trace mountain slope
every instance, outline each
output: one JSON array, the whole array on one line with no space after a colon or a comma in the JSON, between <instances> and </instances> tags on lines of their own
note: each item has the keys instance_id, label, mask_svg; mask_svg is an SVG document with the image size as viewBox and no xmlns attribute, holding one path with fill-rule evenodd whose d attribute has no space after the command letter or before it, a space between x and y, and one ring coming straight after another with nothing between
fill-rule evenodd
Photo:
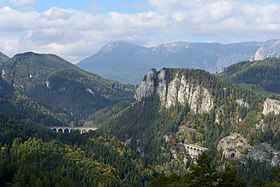
<instances>
[{"instance_id":1,"label":"mountain slope","mask_svg":"<svg viewBox=\"0 0 280 187\"><path fill-rule=\"evenodd\" d=\"M153 67L156 68L170 67L179 68L197 68L213 72L218 72L228 65L253 58L257 49L262 46L262 43L256 42L248 42L222 45L218 43L200 43L178 42L162 44L155 47L151 47L149 48L132 44L125 42L114 42L106 45L98 52L77 64L82 69L93 72L106 77L126 83L131 83L136 84L140 81L143 74Z\"/></svg>"},{"instance_id":2,"label":"mountain slope","mask_svg":"<svg viewBox=\"0 0 280 187\"><path fill-rule=\"evenodd\" d=\"M2 68L3 74L3 78L16 89L38 102L50 107L55 108L55 110L67 114L73 121L72 125L83 125L84 122L88 115L104 107L115 103L123 99L128 99L132 97L132 93L133 87L120 84L119 82L104 79L96 75L81 70L65 60L55 55L43 54L29 53L18 54L4 63Z\"/></svg>"},{"instance_id":3,"label":"mountain slope","mask_svg":"<svg viewBox=\"0 0 280 187\"><path fill-rule=\"evenodd\" d=\"M280 94L280 59L278 58L268 58L268 59L256 61L247 62L243 62L230 66L223 71L220 75L223 78L232 80L237 83L247 85L247 87L250 87L254 89L263 90L269 92L276 93Z\"/></svg>"},{"instance_id":4,"label":"mountain slope","mask_svg":"<svg viewBox=\"0 0 280 187\"><path fill-rule=\"evenodd\" d=\"M70 120L67 116L61 113L57 113L51 111L45 107L33 101L29 98L16 91L5 81L0 77L0 114L3 115L8 116L15 119L20 120L36 123L38 123L46 125L55 125L59 126L69 124Z\"/></svg>"},{"instance_id":5,"label":"mountain slope","mask_svg":"<svg viewBox=\"0 0 280 187\"><path fill-rule=\"evenodd\" d=\"M1 64L1 63L5 62L10 58L4 54L0 52L0 66Z\"/></svg>"}]
</instances>

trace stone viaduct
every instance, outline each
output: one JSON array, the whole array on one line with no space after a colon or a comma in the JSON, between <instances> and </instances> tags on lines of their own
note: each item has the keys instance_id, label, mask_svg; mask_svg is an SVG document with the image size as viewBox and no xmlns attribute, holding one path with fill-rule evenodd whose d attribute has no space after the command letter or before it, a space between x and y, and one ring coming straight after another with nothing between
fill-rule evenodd
<instances>
[{"instance_id":1,"label":"stone viaduct","mask_svg":"<svg viewBox=\"0 0 280 187\"><path fill-rule=\"evenodd\" d=\"M192 159L197 159L198 156L203 152L208 150L207 148L192 144L187 144L185 143L184 145L185 147Z\"/></svg>"},{"instance_id":2,"label":"stone viaduct","mask_svg":"<svg viewBox=\"0 0 280 187\"><path fill-rule=\"evenodd\" d=\"M65 133L70 133L74 131L78 130L81 134L84 133L91 131L94 131L98 129L95 127L75 127L59 126L49 126L48 128L56 132Z\"/></svg>"}]
</instances>

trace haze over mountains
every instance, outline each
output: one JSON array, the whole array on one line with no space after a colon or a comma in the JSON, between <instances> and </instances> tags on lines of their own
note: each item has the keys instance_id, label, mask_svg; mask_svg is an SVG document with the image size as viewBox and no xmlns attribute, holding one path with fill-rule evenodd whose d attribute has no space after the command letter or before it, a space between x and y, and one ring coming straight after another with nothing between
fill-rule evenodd
<instances>
[{"instance_id":1,"label":"haze over mountains","mask_svg":"<svg viewBox=\"0 0 280 187\"><path fill-rule=\"evenodd\" d=\"M212 43L201 43L179 42L167 43L152 47L145 47L125 42L119 41L107 44L97 53L83 60L77 64L80 68L100 75L111 79L126 83L138 84L144 74L151 68L173 67L178 68L189 68L202 69L214 73L219 72L228 66L241 61L258 60L270 57L280 57L280 40L270 40L265 42L245 42L228 44Z\"/></svg>"}]
</instances>

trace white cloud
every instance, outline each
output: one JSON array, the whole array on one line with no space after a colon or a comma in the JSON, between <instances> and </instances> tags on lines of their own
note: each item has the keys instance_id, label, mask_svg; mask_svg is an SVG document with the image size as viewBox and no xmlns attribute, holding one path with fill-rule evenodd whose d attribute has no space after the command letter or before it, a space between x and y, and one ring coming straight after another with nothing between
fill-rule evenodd
<instances>
[{"instance_id":1,"label":"white cloud","mask_svg":"<svg viewBox=\"0 0 280 187\"><path fill-rule=\"evenodd\" d=\"M12 4L13 3L14 5L21 6L31 5L35 3L36 3L37 0L10 0Z\"/></svg>"},{"instance_id":2,"label":"white cloud","mask_svg":"<svg viewBox=\"0 0 280 187\"><path fill-rule=\"evenodd\" d=\"M58 8L49 8L46 12L16 10L8 7L0 8L0 43L0 51L5 53L11 56L19 52L30 51L49 53L54 53L74 62L91 55L108 42L119 40L125 40L139 44L146 45L152 45L158 42L180 39L189 40L193 38L201 38L219 42L223 42L230 38L234 40L252 40L250 39L264 40L272 38L280 38L280 10L280 3L276 3L272 1L251 1L223 0L219 1L209 0L194 0L190 1L178 0L148 0L152 8L145 12L139 12L126 14L117 12L99 13L94 14L89 12ZM16 1L26 5L28 1Z\"/></svg>"}]
</instances>

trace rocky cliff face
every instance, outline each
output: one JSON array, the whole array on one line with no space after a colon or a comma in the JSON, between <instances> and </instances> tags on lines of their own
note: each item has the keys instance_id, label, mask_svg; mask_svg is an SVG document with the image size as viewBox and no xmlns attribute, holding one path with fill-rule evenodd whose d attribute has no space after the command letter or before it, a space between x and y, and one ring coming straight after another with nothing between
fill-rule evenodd
<instances>
[{"instance_id":1,"label":"rocky cliff face","mask_svg":"<svg viewBox=\"0 0 280 187\"><path fill-rule=\"evenodd\" d=\"M263 112L261 112L265 115L269 114L270 113L277 115L280 114L280 101L278 100L271 99L267 98L264 103L263 108Z\"/></svg>"},{"instance_id":2,"label":"rocky cliff face","mask_svg":"<svg viewBox=\"0 0 280 187\"><path fill-rule=\"evenodd\" d=\"M152 68L147 74L136 91L135 98L137 102L141 101L142 99L150 96L156 94L159 96L162 106L168 108L173 106L177 104L183 105L188 104L193 112L198 114L210 112L214 107L213 97L210 93L208 89L200 85L196 85L190 81L187 81L187 75L180 74L178 73L168 81L167 80L166 70L164 68L158 72Z\"/></svg>"},{"instance_id":3,"label":"rocky cliff face","mask_svg":"<svg viewBox=\"0 0 280 187\"><path fill-rule=\"evenodd\" d=\"M223 156L226 158L231 158L229 157L240 159L241 157L246 151L250 146L251 145L248 145L247 141L244 137L237 133L234 133L221 139L217 147L218 151L221 151Z\"/></svg>"}]
</instances>

